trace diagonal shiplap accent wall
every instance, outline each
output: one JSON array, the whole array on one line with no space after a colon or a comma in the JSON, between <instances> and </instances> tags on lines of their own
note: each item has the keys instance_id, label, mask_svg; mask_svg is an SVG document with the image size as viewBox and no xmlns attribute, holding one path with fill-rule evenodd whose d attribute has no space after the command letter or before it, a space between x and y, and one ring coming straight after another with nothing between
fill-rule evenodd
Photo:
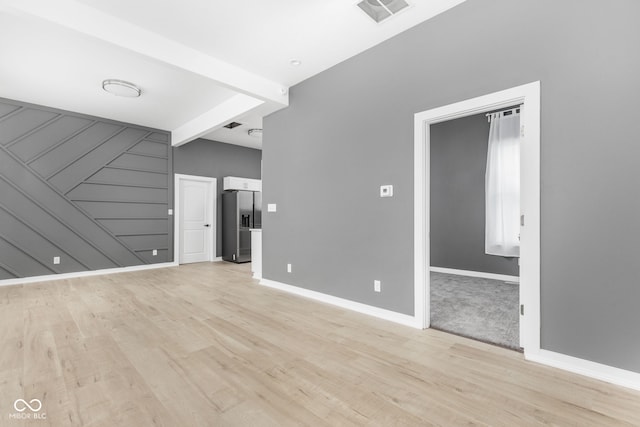
<instances>
[{"instance_id":1,"label":"diagonal shiplap accent wall","mask_svg":"<svg viewBox=\"0 0 640 427\"><path fill-rule=\"evenodd\" d=\"M172 260L172 227L167 214L172 199L170 138L167 132L22 103L0 98L0 279L7 279L166 262ZM54 266L52 258L60 256L60 264ZM158 251L157 256L151 256L154 249Z\"/></svg>"}]
</instances>

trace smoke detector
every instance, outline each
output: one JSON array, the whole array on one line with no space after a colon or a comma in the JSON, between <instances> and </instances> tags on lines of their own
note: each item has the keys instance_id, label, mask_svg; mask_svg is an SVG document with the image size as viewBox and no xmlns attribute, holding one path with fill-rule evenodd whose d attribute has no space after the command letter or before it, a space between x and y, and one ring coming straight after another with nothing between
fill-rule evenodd
<instances>
[{"instance_id":1,"label":"smoke detector","mask_svg":"<svg viewBox=\"0 0 640 427\"><path fill-rule=\"evenodd\" d=\"M376 22L379 23L394 15L410 5L404 0L364 0L357 4L366 14Z\"/></svg>"}]
</instances>

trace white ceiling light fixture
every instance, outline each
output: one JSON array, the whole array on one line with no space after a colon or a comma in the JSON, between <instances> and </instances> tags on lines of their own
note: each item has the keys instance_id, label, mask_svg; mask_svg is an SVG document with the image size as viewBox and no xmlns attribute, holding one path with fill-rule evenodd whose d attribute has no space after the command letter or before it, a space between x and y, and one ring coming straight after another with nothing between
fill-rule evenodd
<instances>
[{"instance_id":1,"label":"white ceiling light fixture","mask_svg":"<svg viewBox=\"0 0 640 427\"><path fill-rule=\"evenodd\" d=\"M115 79L107 79L102 82L102 88L107 92L117 96L130 97L137 97L141 96L141 89L134 84L126 81Z\"/></svg>"},{"instance_id":2,"label":"white ceiling light fixture","mask_svg":"<svg viewBox=\"0 0 640 427\"><path fill-rule=\"evenodd\" d=\"M300 66L302 62L298 59L292 59L289 61L291 66L296 67Z\"/></svg>"},{"instance_id":3,"label":"white ceiling light fixture","mask_svg":"<svg viewBox=\"0 0 640 427\"><path fill-rule=\"evenodd\" d=\"M364 0L357 4L364 12L376 22L379 23L394 15L410 5L404 0Z\"/></svg>"},{"instance_id":4,"label":"white ceiling light fixture","mask_svg":"<svg viewBox=\"0 0 640 427\"><path fill-rule=\"evenodd\" d=\"M247 133L250 136L258 138L262 136L262 134L263 130L258 128L252 128L254 129L249 129Z\"/></svg>"}]
</instances>

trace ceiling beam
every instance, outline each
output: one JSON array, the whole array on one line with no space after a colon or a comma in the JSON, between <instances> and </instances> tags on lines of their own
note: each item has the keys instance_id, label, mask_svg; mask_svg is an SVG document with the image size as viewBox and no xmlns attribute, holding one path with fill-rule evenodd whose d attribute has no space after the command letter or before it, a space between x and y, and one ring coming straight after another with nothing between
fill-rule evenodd
<instances>
[{"instance_id":1,"label":"ceiling beam","mask_svg":"<svg viewBox=\"0 0 640 427\"><path fill-rule=\"evenodd\" d=\"M72 0L0 0L0 7L4 6L54 23L165 63L206 77L234 91L265 101L274 103L282 108L288 106L288 87L208 55L155 33L144 29L118 18Z\"/></svg>"},{"instance_id":2,"label":"ceiling beam","mask_svg":"<svg viewBox=\"0 0 640 427\"><path fill-rule=\"evenodd\" d=\"M264 104L264 101L242 94L237 94L203 114L193 119L172 131L172 146L177 147L200 137L208 133L220 128L244 114Z\"/></svg>"}]
</instances>

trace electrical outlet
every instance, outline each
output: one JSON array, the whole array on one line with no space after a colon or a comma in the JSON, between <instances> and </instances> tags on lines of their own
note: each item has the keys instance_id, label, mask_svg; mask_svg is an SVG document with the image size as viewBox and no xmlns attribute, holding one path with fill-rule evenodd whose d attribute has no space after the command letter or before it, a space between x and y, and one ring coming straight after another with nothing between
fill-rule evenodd
<instances>
[{"instance_id":1,"label":"electrical outlet","mask_svg":"<svg viewBox=\"0 0 640 427\"><path fill-rule=\"evenodd\" d=\"M173 209L168 209L168 215L173 215Z\"/></svg>"},{"instance_id":2,"label":"electrical outlet","mask_svg":"<svg viewBox=\"0 0 640 427\"><path fill-rule=\"evenodd\" d=\"M267 207L267 212L276 212L277 210L277 205L275 204L268 204Z\"/></svg>"},{"instance_id":3,"label":"electrical outlet","mask_svg":"<svg viewBox=\"0 0 640 427\"><path fill-rule=\"evenodd\" d=\"M56 264L54 265L60 264L60 258L61 257L57 256L53 258L53 264Z\"/></svg>"},{"instance_id":4,"label":"electrical outlet","mask_svg":"<svg viewBox=\"0 0 640 427\"><path fill-rule=\"evenodd\" d=\"M374 280L374 291L377 292L381 292L381 281L379 280Z\"/></svg>"},{"instance_id":5,"label":"electrical outlet","mask_svg":"<svg viewBox=\"0 0 640 427\"><path fill-rule=\"evenodd\" d=\"M157 250L155 249L153 250L152 251L152 256L157 256Z\"/></svg>"},{"instance_id":6,"label":"electrical outlet","mask_svg":"<svg viewBox=\"0 0 640 427\"><path fill-rule=\"evenodd\" d=\"M292 272L292 266L291 264L287 264L287 272L290 273Z\"/></svg>"}]
</instances>

